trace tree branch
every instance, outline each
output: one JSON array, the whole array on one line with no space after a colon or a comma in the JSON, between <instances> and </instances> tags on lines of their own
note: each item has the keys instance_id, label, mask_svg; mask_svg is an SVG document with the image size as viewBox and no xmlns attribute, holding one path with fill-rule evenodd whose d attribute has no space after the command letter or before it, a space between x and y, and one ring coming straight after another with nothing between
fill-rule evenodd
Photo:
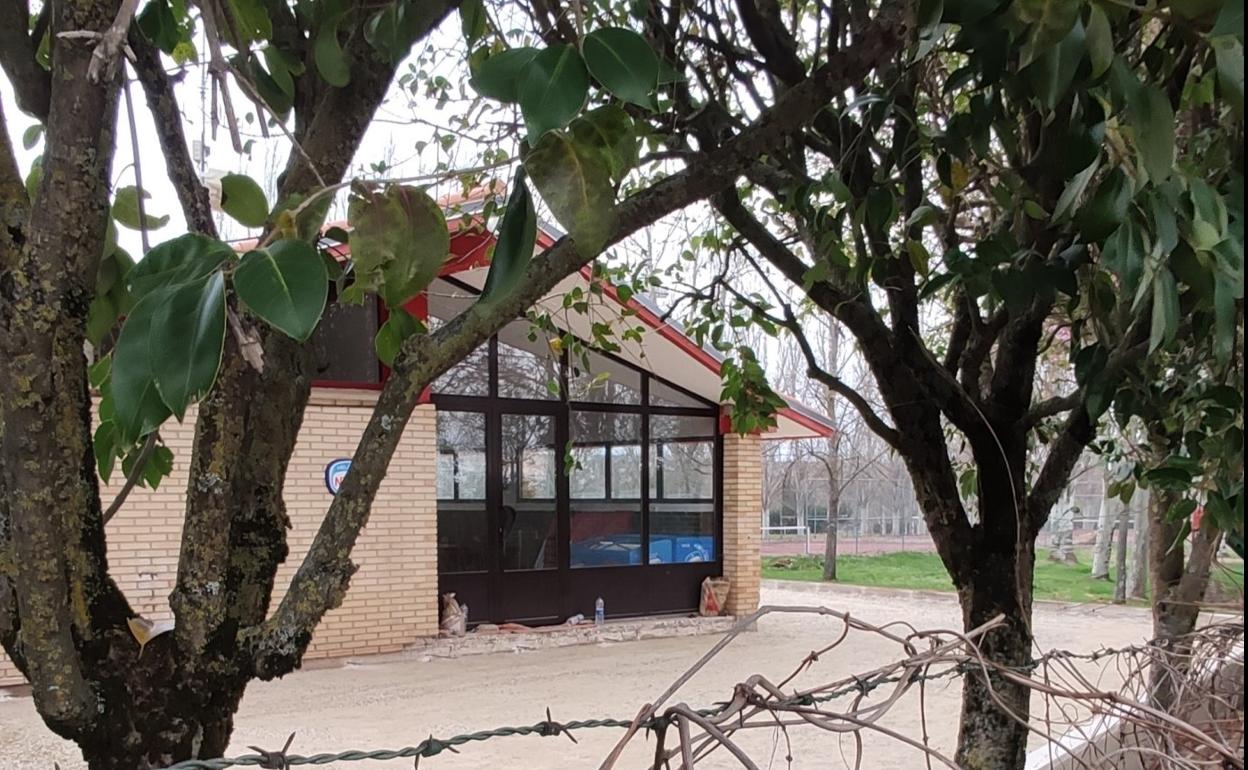
<instances>
[{"instance_id":1,"label":"tree branch","mask_svg":"<svg viewBox=\"0 0 1248 770\"><path fill-rule=\"evenodd\" d=\"M121 0L121 4L113 21L108 28L100 34L99 41L94 49L88 71L88 78L94 83L113 80L119 68L118 65L124 48L130 23L139 4L139 0Z\"/></svg>"},{"instance_id":2,"label":"tree branch","mask_svg":"<svg viewBox=\"0 0 1248 770\"><path fill-rule=\"evenodd\" d=\"M46 124L49 110L51 86L50 73L37 62L36 52L41 40L32 38L27 32L29 28L29 6L24 0L0 0L0 65L8 75L14 89L18 108ZM48 10L49 4L45 3L44 12Z\"/></svg>"},{"instance_id":3,"label":"tree branch","mask_svg":"<svg viewBox=\"0 0 1248 770\"><path fill-rule=\"evenodd\" d=\"M489 303L477 303L430 335L413 335L403 346L354 455L351 466L285 596L273 616L260 627L243 630L239 644L251 654L254 674L266 679L286 673L297 664L323 614L341 603L354 570L350 555L405 426L425 386L512 319L517 318L563 279L590 261L567 236L530 262L517 289ZM864 31L856 46L845 51L778 100L775 107L719 149L703 154L685 169L633 195L616 206L608 246L671 213L734 183L749 162L776 146L826 104L828 97L861 80L895 45L895 29L878 24Z\"/></svg>"},{"instance_id":4,"label":"tree branch","mask_svg":"<svg viewBox=\"0 0 1248 770\"><path fill-rule=\"evenodd\" d=\"M1071 474L1083 450L1094 436L1096 422L1089 413L1088 405L1089 391L1082 387L1071 396L1075 402L1058 436L1051 444L1049 452L1026 500L1026 509L1032 534L1037 533L1047 520L1049 513L1065 488ZM1148 324L1145 319L1150 318L1151 302L1145 302L1135 320L1118 346L1110 356L1098 380L1102 389L1108 388L1111 393L1120 381L1126 369L1141 360L1147 353ZM1040 403L1022 420L1029 426L1034 425L1033 416L1042 405L1048 410L1062 404Z\"/></svg>"},{"instance_id":5,"label":"tree branch","mask_svg":"<svg viewBox=\"0 0 1248 770\"><path fill-rule=\"evenodd\" d=\"M130 45L135 54L134 65L136 76L143 88L169 176L189 227L197 232L213 237L217 234L207 189L201 182L187 144L183 128L182 116L173 85L161 62L159 53L139 32L130 35Z\"/></svg>"}]
</instances>

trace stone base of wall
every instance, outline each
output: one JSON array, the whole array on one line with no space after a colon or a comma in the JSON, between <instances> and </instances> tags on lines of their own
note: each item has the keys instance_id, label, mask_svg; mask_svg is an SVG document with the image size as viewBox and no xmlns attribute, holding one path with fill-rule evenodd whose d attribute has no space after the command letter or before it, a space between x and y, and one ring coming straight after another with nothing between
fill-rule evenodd
<instances>
[{"instance_id":1,"label":"stone base of wall","mask_svg":"<svg viewBox=\"0 0 1248 770\"><path fill-rule=\"evenodd\" d=\"M591 644L628 642L655 639L727 633L737 624L737 618L729 616L711 617L679 616L645 618L611 621L598 628L589 622L574 626L561 625L541 627L518 633L472 631L462 637L432 637L419 639L401 652L351 661L366 664L398 660L455 658L500 652L519 652Z\"/></svg>"}]
</instances>

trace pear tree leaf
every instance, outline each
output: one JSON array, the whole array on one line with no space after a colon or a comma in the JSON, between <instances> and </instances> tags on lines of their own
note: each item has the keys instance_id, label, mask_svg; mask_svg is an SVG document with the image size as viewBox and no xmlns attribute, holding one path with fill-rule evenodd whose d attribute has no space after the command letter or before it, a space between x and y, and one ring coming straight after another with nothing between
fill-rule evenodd
<instances>
[{"instance_id":1,"label":"pear tree leaf","mask_svg":"<svg viewBox=\"0 0 1248 770\"><path fill-rule=\"evenodd\" d=\"M245 254L234 274L233 284L240 300L257 316L297 341L306 341L312 334L323 313L328 293L328 276L325 262L313 247L305 241L284 238L265 248L254 250Z\"/></svg>"}]
</instances>

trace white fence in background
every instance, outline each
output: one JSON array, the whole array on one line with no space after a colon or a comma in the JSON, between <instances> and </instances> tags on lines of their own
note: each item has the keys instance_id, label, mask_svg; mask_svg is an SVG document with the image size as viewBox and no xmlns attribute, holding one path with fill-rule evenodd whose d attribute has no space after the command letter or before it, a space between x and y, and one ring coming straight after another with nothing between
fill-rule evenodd
<instances>
[{"instance_id":1,"label":"white fence in background","mask_svg":"<svg viewBox=\"0 0 1248 770\"><path fill-rule=\"evenodd\" d=\"M787 539L790 534L797 540L803 542L803 553L809 555L811 551L810 529L805 525L791 526L770 526L764 525L762 529L763 540L772 540Z\"/></svg>"}]
</instances>

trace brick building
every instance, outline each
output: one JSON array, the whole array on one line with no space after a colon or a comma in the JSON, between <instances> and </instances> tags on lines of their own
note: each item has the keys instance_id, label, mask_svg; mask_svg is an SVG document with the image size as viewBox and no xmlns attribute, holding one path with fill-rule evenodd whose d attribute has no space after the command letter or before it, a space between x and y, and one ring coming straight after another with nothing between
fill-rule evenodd
<instances>
[{"instance_id":1,"label":"brick building","mask_svg":"<svg viewBox=\"0 0 1248 770\"><path fill-rule=\"evenodd\" d=\"M360 565L344 603L318 627L306 659L338 658L396 651L438 630L439 593L453 590L469 609L469 622L556 623L577 612L592 614L596 597L603 597L609 618L695 611L703 577L722 574L733 580L729 612L749 612L758 603L763 438L829 435L828 423L795 403L781 411L778 428L766 437L728 433L720 404L719 358L698 346L637 297L622 301L614 292L590 293L587 273L569 277L539 304L564 329L586 340L592 322L623 323L646 330L615 352L573 357L536 332L529 320L517 320L436 382L407 426L352 558ZM277 574L274 605L311 543L339 476L356 447L387 372L373 354L372 339L384 317L380 307L331 305L315 339L317 377L286 478L290 555ZM110 570L137 612L154 621L172 618L167 599L175 582L195 410L183 422L164 425L161 436L175 454L174 472L157 490L136 489L107 530ZM490 235L462 230L452 238L452 257L438 280L411 306L436 326L466 308L484 281ZM561 312L562 296L578 287L595 299L586 313ZM21 676L0 652L0 686L21 684ZM547 245L558 235L548 228L539 233L539 245ZM106 502L116 493L120 478L100 491ZM457 203L459 215L481 204Z\"/></svg>"}]
</instances>

